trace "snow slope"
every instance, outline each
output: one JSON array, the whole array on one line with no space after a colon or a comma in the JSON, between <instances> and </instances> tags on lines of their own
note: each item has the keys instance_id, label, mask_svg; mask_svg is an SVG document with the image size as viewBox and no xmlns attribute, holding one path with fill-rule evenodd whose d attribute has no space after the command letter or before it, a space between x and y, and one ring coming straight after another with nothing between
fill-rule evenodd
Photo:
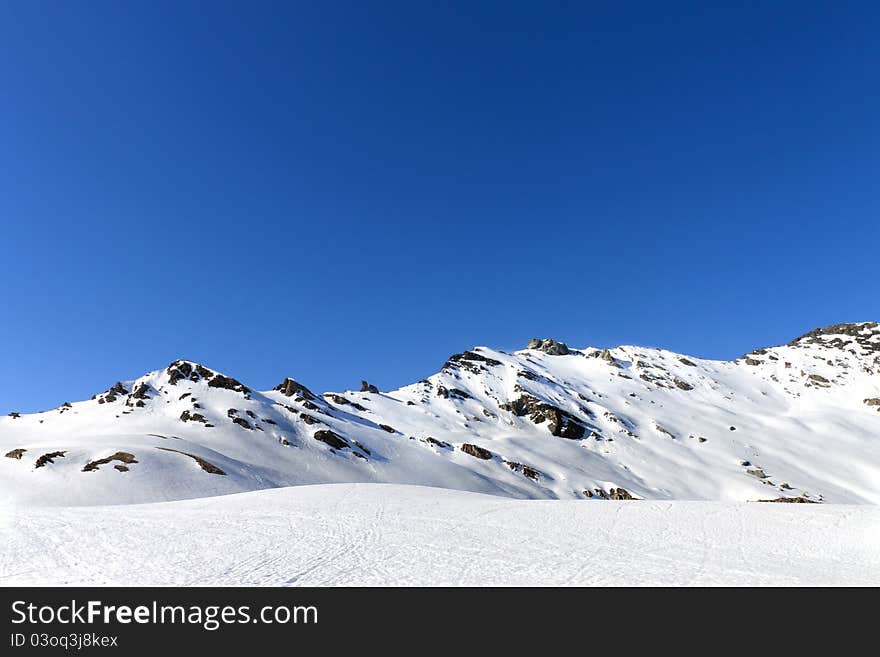
<instances>
[{"instance_id":1,"label":"snow slope","mask_svg":"<svg viewBox=\"0 0 880 657\"><path fill-rule=\"evenodd\" d=\"M394 391L380 392L366 384L359 390L318 395L290 378L271 391L258 392L230 377L189 361L176 361L168 367L116 385L92 399L64 405L43 413L0 418L0 502L41 506L102 505L187 499L295 485L346 482L415 484L525 499L589 499L624 498L737 501L794 498L827 503L880 504L880 324L843 324L811 332L787 345L759 350L734 361L711 361L652 348L572 349L550 340L532 341L529 348L512 353L481 347L452 356L435 376Z\"/></svg>"},{"instance_id":2,"label":"snow slope","mask_svg":"<svg viewBox=\"0 0 880 657\"><path fill-rule=\"evenodd\" d=\"M395 485L343 484L274 489L230 496L145 505L60 508L0 508L0 585L558 585L880 585L880 509L870 506L696 502L625 501L604 504L569 501L520 500L447 490Z\"/></svg>"}]
</instances>

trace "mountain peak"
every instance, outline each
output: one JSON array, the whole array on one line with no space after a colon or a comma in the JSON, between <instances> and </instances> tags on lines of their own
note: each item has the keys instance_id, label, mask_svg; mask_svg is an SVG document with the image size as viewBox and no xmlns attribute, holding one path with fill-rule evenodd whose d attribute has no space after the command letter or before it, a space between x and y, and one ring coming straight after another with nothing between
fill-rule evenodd
<instances>
[{"instance_id":1,"label":"mountain peak","mask_svg":"<svg viewBox=\"0 0 880 657\"><path fill-rule=\"evenodd\" d=\"M248 394L251 390L235 379L228 377L197 363L183 359L174 361L166 368L165 373L168 377L168 381L171 385L175 385L182 380L188 380L192 382L206 381L209 387L222 388Z\"/></svg>"},{"instance_id":2,"label":"mountain peak","mask_svg":"<svg viewBox=\"0 0 880 657\"><path fill-rule=\"evenodd\" d=\"M790 342L788 346L802 347L811 345L857 351L861 351L862 355L867 355L880 352L880 322L858 322L832 325L814 329Z\"/></svg>"}]
</instances>

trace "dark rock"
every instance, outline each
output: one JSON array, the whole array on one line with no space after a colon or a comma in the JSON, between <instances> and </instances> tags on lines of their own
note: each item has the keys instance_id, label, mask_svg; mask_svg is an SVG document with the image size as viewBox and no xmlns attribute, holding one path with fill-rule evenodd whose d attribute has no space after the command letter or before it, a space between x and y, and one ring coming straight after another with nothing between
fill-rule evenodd
<instances>
[{"instance_id":1,"label":"dark rock","mask_svg":"<svg viewBox=\"0 0 880 657\"><path fill-rule=\"evenodd\" d=\"M25 448L18 448L10 451L5 454L5 457L20 460L24 453L28 450Z\"/></svg>"},{"instance_id":2,"label":"dark rock","mask_svg":"<svg viewBox=\"0 0 880 657\"><path fill-rule=\"evenodd\" d=\"M696 364L690 360L684 357L679 357L678 360L683 364L690 367L696 367Z\"/></svg>"},{"instance_id":3,"label":"dark rock","mask_svg":"<svg viewBox=\"0 0 880 657\"><path fill-rule=\"evenodd\" d=\"M99 404L112 403L116 401L120 397L128 395L129 393L120 381L116 383L116 384L100 395L92 398L95 399L96 397Z\"/></svg>"},{"instance_id":4,"label":"dark rock","mask_svg":"<svg viewBox=\"0 0 880 657\"><path fill-rule=\"evenodd\" d=\"M567 355L571 352L566 344L549 338L542 339L536 338L532 338L528 343L526 348L538 350L550 355Z\"/></svg>"},{"instance_id":5,"label":"dark rock","mask_svg":"<svg viewBox=\"0 0 880 657\"><path fill-rule=\"evenodd\" d=\"M132 398L140 400L151 399L147 394L150 388L147 383L139 383L133 390L130 396Z\"/></svg>"},{"instance_id":6,"label":"dark rock","mask_svg":"<svg viewBox=\"0 0 880 657\"><path fill-rule=\"evenodd\" d=\"M10 412L7 416L13 419L17 419L21 417L21 414L17 412Z\"/></svg>"},{"instance_id":7,"label":"dark rock","mask_svg":"<svg viewBox=\"0 0 880 657\"><path fill-rule=\"evenodd\" d=\"M35 468L39 468L44 466L48 463L50 464L54 463L55 458L65 457L66 451L56 451L54 452L50 452L42 455L36 460L35 464Z\"/></svg>"},{"instance_id":8,"label":"dark rock","mask_svg":"<svg viewBox=\"0 0 880 657\"><path fill-rule=\"evenodd\" d=\"M119 461L123 464L130 464L137 463L137 461L133 455L129 453L119 451L108 457L90 462L84 466L82 471L84 472L97 471L101 465L108 464L113 461ZM126 467L119 471L128 471L128 467ZM115 467L120 470L120 465Z\"/></svg>"},{"instance_id":9,"label":"dark rock","mask_svg":"<svg viewBox=\"0 0 880 657\"><path fill-rule=\"evenodd\" d=\"M491 367L502 365L500 361L489 358L473 351L466 351L461 353L452 355L443 365L443 369L452 369L461 368L474 373L478 374L482 371L484 366Z\"/></svg>"},{"instance_id":10,"label":"dark rock","mask_svg":"<svg viewBox=\"0 0 880 657\"><path fill-rule=\"evenodd\" d=\"M378 394L379 392L378 388L374 385L369 384L367 381L363 380L362 379L361 384L360 392L362 392Z\"/></svg>"},{"instance_id":11,"label":"dark rock","mask_svg":"<svg viewBox=\"0 0 880 657\"><path fill-rule=\"evenodd\" d=\"M758 502L773 503L804 503L815 504L816 502L801 496L796 497L781 497L773 499L769 499L757 500Z\"/></svg>"},{"instance_id":12,"label":"dark rock","mask_svg":"<svg viewBox=\"0 0 880 657\"><path fill-rule=\"evenodd\" d=\"M487 460L492 458L492 454L490 451L473 444L466 443L461 445L461 451L478 459Z\"/></svg>"},{"instance_id":13,"label":"dark rock","mask_svg":"<svg viewBox=\"0 0 880 657\"><path fill-rule=\"evenodd\" d=\"M612 500L631 500L635 499L628 491L622 488L611 488L609 492L609 498Z\"/></svg>"},{"instance_id":14,"label":"dark rock","mask_svg":"<svg viewBox=\"0 0 880 657\"><path fill-rule=\"evenodd\" d=\"M538 424L548 421L551 434L560 437L571 439L579 439L583 437L585 430L576 417L568 412L541 401L530 395L522 395L519 399L503 404L499 407L520 417L528 414L530 419L533 423Z\"/></svg>"},{"instance_id":15,"label":"dark rock","mask_svg":"<svg viewBox=\"0 0 880 657\"><path fill-rule=\"evenodd\" d=\"M682 390L688 391L693 390L694 386L678 378L673 378L673 382L675 386Z\"/></svg>"},{"instance_id":16,"label":"dark rock","mask_svg":"<svg viewBox=\"0 0 880 657\"><path fill-rule=\"evenodd\" d=\"M536 469L524 464L515 462L505 461L505 465L515 472L521 473L528 478L537 481L542 477L542 473Z\"/></svg>"},{"instance_id":17,"label":"dark rock","mask_svg":"<svg viewBox=\"0 0 880 657\"><path fill-rule=\"evenodd\" d=\"M237 417L232 418L232 422L246 429L251 430L253 429L252 425L248 421L243 418Z\"/></svg>"},{"instance_id":18,"label":"dark rock","mask_svg":"<svg viewBox=\"0 0 880 657\"><path fill-rule=\"evenodd\" d=\"M190 453L170 448L162 447L158 447L156 448L164 451L173 452L187 456L192 459L195 460L202 470L211 474L226 475L226 474L223 470L198 456Z\"/></svg>"},{"instance_id":19,"label":"dark rock","mask_svg":"<svg viewBox=\"0 0 880 657\"><path fill-rule=\"evenodd\" d=\"M447 389L445 386L439 385L436 391L437 396L444 398L468 399L472 398L470 394L465 391L455 388L451 388Z\"/></svg>"},{"instance_id":20,"label":"dark rock","mask_svg":"<svg viewBox=\"0 0 880 657\"><path fill-rule=\"evenodd\" d=\"M397 432L394 428L389 425L384 424L380 424L379 427L385 431L389 433L395 433Z\"/></svg>"},{"instance_id":21,"label":"dark rock","mask_svg":"<svg viewBox=\"0 0 880 657\"><path fill-rule=\"evenodd\" d=\"M208 382L209 387L225 389L246 394L250 392L250 389L231 377L227 377L216 373Z\"/></svg>"},{"instance_id":22,"label":"dark rock","mask_svg":"<svg viewBox=\"0 0 880 657\"><path fill-rule=\"evenodd\" d=\"M350 447L349 443L336 433L330 430L318 430L313 437L317 440L323 442L336 449L341 449Z\"/></svg>"},{"instance_id":23,"label":"dark rock","mask_svg":"<svg viewBox=\"0 0 880 657\"><path fill-rule=\"evenodd\" d=\"M308 388L293 379L288 377L280 384L273 389L289 397L298 396L308 400L315 400L318 398Z\"/></svg>"},{"instance_id":24,"label":"dark rock","mask_svg":"<svg viewBox=\"0 0 880 657\"><path fill-rule=\"evenodd\" d=\"M192 421L202 423L206 425L207 421L204 415L197 413L193 413L188 410L186 410L181 413L180 420L184 422Z\"/></svg>"},{"instance_id":25,"label":"dark rock","mask_svg":"<svg viewBox=\"0 0 880 657\"><path fill-rule=\"evenodd\" d=\"M362 451L368 455L371 455L371 451L358 441L354 440L356 441L353 441L354 445L356 446Z\"/></svg>"},{"instance_id":26,"label":"dark rock","mask_svg":"<svg viewBox=\"0 0 880 657\"><path fill-rule=\"evenodd\" d=\"M429 436L424 440L434 446L446 449L451 449L452 445L444 441L441 441Z\"/></svg>"}]
</instances>

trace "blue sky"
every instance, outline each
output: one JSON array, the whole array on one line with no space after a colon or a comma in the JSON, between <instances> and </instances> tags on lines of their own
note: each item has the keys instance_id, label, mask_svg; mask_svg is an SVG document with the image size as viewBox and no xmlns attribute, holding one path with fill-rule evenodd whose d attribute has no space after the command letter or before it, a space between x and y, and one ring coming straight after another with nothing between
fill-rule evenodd
<instances>
[{"instance_id":1,"label":"blue sky","mask_svg":"<svg viewBox=\"0 0 880 657\"><path fill-rule=\"evenodd\" d=\"M180 357L192 358L266 389L288 374L319 390L353 388L362 377L388 389L434 373L449 354L479 344L518 349L532 336L552 336L575 345L645 344L725 359L829 323L880 318L878 250L880 8L874 3L324 2L320 3L34 2L0 4L0 412L37 410L88 396Z\"/></svg>"}]
</instances>

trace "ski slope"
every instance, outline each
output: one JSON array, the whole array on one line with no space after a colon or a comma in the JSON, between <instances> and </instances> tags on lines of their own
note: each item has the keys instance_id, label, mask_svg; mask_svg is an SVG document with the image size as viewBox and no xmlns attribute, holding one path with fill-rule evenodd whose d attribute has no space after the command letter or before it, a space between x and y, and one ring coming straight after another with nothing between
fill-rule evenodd
<instances>
[{"instance_id":1,"label":"ski slope","mask_svg":"<svg viewBox=\"0 0 880 657\"><path fill-rule=\"evenodd\" d=\"M293 487L202 499L141 505L61 508L5 507L0 511L0 585L170 586L231 585L287 586L488 585L880 585L880 508L869 506L658 501L624 501L609 503L522 500L426 487L367 484L345 484Z\"/></svg>"}]
</instances>

